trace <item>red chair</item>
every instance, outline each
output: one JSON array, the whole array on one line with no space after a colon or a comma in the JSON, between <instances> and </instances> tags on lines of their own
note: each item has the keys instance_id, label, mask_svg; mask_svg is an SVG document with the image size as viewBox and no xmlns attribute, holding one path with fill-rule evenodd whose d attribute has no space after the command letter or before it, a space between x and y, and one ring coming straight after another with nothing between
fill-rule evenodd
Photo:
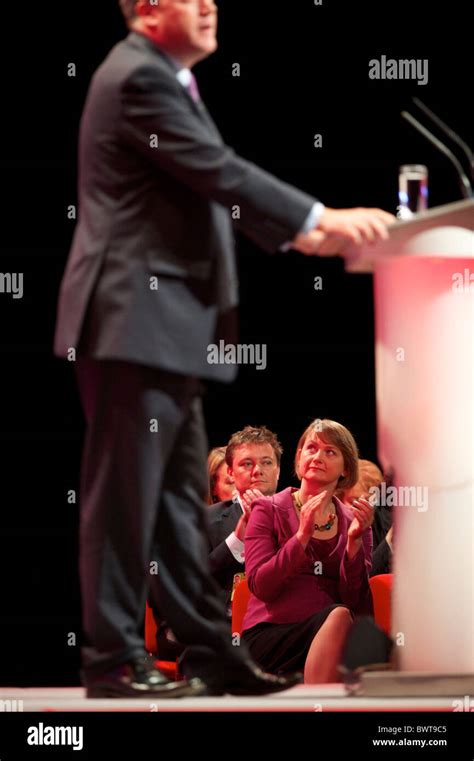
<instances>
[{"instance_id":1,"label":"red chair","mask_svg":"<svg viewBox=\"0 0 474 761\"><path fill-rule=\"evenodd\" d=\"M391 632L391 599L392 593L393 573L373 576L369 581L373 599L374 609L374 616L376 624L389 636Z\"/></svg>"},{"instance_id":2,"label":"red chair","mask_svg":"<svg viewBox=\"0 0 474 761\"><path fill-rule=\"evenodd\" d=\"M152 655L158 656L156 637L158 629L152 610L146 602L145 621L145 643L147 651ZM156 667L167 677L172 680L176 680L178 677L177 663L173 661L164 661L157 659L155 662Z\"/></svg>"},{"instance_id":3,"label":"red chair","mask_svg":"<svg viewBox=\"0 0 474 761\"><path fill-rule=\"evenodd\" d=\"M246 579L241 579L236 585L234 591L232 602L232 634L240 634L242 631L243 620L245 615L249 599L251 595Z\"/></svg>"},{"instance_id":4,"label":"red chair","mask_svg":"<svg viewBox=\"0 0 474 761\"><path fill-rule=\"evenodd\" d=\"M390 636L391 618L391 594L392 590L393 574L381 574L370 578L370 586L372 594L374 606L374 615L375 621L379 627ZM247 581L244 579L237 583L235 589L232 604L232 634L241 633L244 618L251 593L249 589Z\"/></svg>"}]
</instances>

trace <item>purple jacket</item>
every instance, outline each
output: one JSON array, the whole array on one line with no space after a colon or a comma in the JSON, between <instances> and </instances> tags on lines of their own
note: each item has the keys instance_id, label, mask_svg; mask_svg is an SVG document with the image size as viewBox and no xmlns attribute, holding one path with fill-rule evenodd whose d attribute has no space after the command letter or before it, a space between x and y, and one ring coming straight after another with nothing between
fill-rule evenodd
<instances>
[{"instance_id":1,"label":"purple jacket","mask_svg":"<svg viewBox=\"0 0 474 761\"><path fill-rule=\"evenodd\" d=\"M296 489L289 487L271 497L264 497L254 503L246 532L245 543L245 564L247 579L251 594L243 624L244 631L261 622L282 623L291 623L304 620L328 606L338 602L346 605L355 613L372 613L372 603L368 579L372 560L372 529L364 533L361 549L352 560L348 559L345 549L348 529L352 520L352 513L339 499L333 498L338 518L338 534L331 540L311 539L305 550L296 537L299 523L291 495Z\"/></svg>"}]
</instances>

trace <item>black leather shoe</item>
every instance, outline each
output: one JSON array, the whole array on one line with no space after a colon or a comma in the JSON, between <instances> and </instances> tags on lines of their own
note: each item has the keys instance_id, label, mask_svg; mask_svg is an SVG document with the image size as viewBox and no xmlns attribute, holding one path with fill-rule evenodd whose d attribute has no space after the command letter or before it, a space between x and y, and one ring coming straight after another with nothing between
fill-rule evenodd
<instances>
[{"instance_id":1,"label":"black leather shoe","mask_svg":"<svg viewBox=\"0 0 474 761\"><path fill-rule=\"evenodd\" d=\"M244 668L222 674L221 678L201 677L206 685L206 695L215 695L229 694L238 695L262 695L287 690L303 681L303 674L296 673L285 676L278 676L270 674L264 672L251 661L247 661Z\"/></svg>"},{"instance_id":2,"label":"black leather shoe","mask_svg":"<svg viewBox=\"0 0 474 761\"><path fill-rule=\"evenodd\" d=\"M169 680L159 671L155 668L148 658L138 658L118 666L113 670L94 677L88 675L85 680L87 698L138 698L147 699L152 698L161 699L165 698L196 697L207 693L206 685L198 678L174 682Z\"/></svg>"}]
</instances>

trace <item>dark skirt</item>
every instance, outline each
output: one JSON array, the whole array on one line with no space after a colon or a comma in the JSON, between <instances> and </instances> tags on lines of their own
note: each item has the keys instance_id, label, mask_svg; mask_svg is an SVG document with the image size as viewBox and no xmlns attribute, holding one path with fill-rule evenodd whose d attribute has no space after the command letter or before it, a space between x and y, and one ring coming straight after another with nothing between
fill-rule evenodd
<instances>
[{"instance_id":1,"label":"dark skirt","mask_svg":"<svg viewBox=\"0 0 474 761\"><path fill-rule=\"evenodd\" d=\"M277 624L265 622L258 624L242 632L242 638L248 646L252 657L264 671L275 674L285 674L304 670L305 663L312 641L331 611L338 607L345 607L338 604L334 604L300 622L285 624Z\"/></svg>"}]
</instances>

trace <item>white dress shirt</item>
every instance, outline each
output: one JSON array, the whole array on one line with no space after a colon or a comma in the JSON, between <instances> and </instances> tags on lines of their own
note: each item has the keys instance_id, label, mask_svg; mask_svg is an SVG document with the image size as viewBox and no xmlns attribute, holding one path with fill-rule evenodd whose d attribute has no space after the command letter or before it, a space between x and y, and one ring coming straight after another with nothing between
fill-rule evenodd
<instances>
[{"instance_id":1,"label":"white dress shirt","mask_svg":"<svg viewBox=\"0 0 474 761\"><path fill-rule=\"evenodd\" d=\"M230 551L234 557L239 563L243 565L245 561L244 550L244 542L237 537L234 530L226 539L225 541ZM237 492L233 499L233 501L239 504L243 514L244 514L244 510L238 493Z\"/></svg>"}]
</instances>

